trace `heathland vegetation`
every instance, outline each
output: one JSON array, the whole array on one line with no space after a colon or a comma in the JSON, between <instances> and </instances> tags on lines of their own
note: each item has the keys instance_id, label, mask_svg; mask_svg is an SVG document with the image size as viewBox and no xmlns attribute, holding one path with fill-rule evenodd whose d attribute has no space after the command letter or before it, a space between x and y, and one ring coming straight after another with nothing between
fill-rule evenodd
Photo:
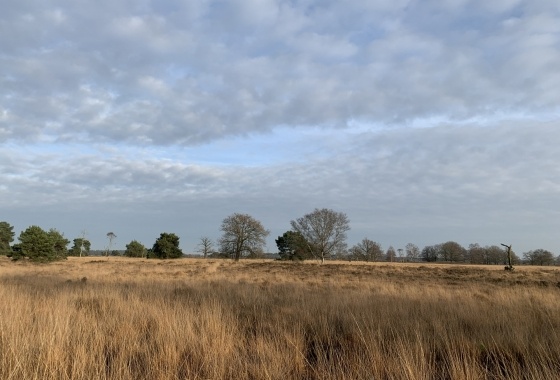
<instances>
[{"instance_id":1,"label":"heathland vegetation","mask_svg":"<svg viewBox=\"0 0 560 380\"><path fill-rule=\"evenodd\" d=\"M109 232L105 258L89 256L91 244L83 235L73 240L73 247L60 231L32 226L21 232L15 245L12 225L0 221L0 379L417 379L557 379L560 372L560 269L546 266L555 263L554 255L543 248L523 253L522 259L513 254L514 262L534 265L507 272L499 266L469 264L505 264L505 250L497 246L483 247L475 243L466 248L452 241L422 248L410 243L403 249L388 248L385 252L379 243L366 238L348 249L345 238L350 224L345 214L322 208L291 222L292 228L276 239L279 260L262 260L268 229L248 214L234 214L224 219L221 226L222 237L216 241L203 236L198 246L202 258L175 260L184 256L176 234L163 232L150 249L135 240L126 245L125 257L107 257L121 253L110 249L117 234Z\"/></svg>"},{"instance_id":2,"label":"heathland vegetation","mask_svg":"<svg viewBox=\"0 0 560 380\"><path fill-rule=\"evenodd\" d=\"M150 260L138 258L73 257L45 265L36 265L26 260L13 261L0 256L0 379L400 379L557 379L560 372L560 270L554 267L523 266L512 272L504 271L501 267L420 263L377 263L328 261L322 265L315 261L226 260L212 259Z\"/></svg>"}]
</instances>

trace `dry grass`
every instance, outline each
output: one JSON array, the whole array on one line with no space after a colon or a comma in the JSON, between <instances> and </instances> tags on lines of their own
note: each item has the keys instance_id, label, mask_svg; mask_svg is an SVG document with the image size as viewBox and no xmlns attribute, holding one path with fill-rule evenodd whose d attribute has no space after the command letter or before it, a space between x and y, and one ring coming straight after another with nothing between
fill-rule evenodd
<instances>
[{"instance_id":1,"label":"dry grass","mask_svg":"<svg viewBox=\"0 0 560 380\"><path fill-rule=\"evenodd\" d=\"M263 261L180 260L170 261L112 258L71 258L67 261L43 265L10 262L0 258L0 379L427 379L557 379L560 372L560 270L553 268L518 268L511 274L500 267L425 265L416 264L294 263Z\"/></svg>"}]
</instances>

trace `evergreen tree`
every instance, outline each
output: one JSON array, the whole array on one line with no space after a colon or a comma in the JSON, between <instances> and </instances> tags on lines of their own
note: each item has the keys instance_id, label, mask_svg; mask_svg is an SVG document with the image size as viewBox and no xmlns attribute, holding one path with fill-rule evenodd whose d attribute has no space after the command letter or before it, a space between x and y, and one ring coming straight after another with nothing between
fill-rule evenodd
<instances>
[{"instance_id":1,"label":"evergreen tree","mask_svg":"<svg viewBox=\"0 0 560 380\"><path fill-rule=\"evenodd\" d=\"M12 251L10 244L14 239L13 226L4 221L0 223L0 255L10 255Z\"/></svg>"},{"instance_id":2,"label":"evergreen tree","mask_svg":"<svg viewBox=\"0 0 560 380\"><path fill-rule=\"evenodd\" d=\"M12 259L17 260L25 257L34 262L46 262L65 259L67 254L67 245L69 241L63 237L64 236L54 229L47 232L37 226L30 226L24 231L19 236L20 243L17 250L13 250L11 254Z\"/></svg>"},{"instance_id":3,"label":"evergreen tree","mask_svg":"<svg viewBox=\"0 0 560 380\"><path fill-rule=\"evenodd\" d=\"M154 244L152 251L153 255L158 258L163 259L179 258L182 257L183 253L179 247L179 238L176 234L172 233L161 233L159 237Z\"/></svg>"},{"instance_id":4,"label":"evergreen tree","mask_svg":"<svg viewBox=\"0 0 560 380\"><path fill-rule=\"evenodd\" d=\"M146 253L146 249L143 244L142 244L135 240L133 240L128 244L126 245L126 249L124 253L124 256L129 257L145 257L147 252Z\"/></svg>"},{"instance_id":5,"label":"evergreen tree","mask_svg":"<svg viewBox=\"0 0 560 380\"><path fill-rule=\"evenodd\" d=\"M91 248L91 244L89 240L81 238L77 238L73 240L73 245L68 254L72 256L88 256Z\"/></svg>"},{"instance_id":6,"label":"evergreen tree","mask_svg":"<svg viewBox=\"0 0 560 380\"><path fill-rule=\"evenodd\" d=\"M283 235L278 237L275 241L277 246L280 257L284 260L303 260L307 258L311 257L311 253L310 253L304 238L302 234L298 232L290 231L286 231Z\"/></svg>"}]
</instances>

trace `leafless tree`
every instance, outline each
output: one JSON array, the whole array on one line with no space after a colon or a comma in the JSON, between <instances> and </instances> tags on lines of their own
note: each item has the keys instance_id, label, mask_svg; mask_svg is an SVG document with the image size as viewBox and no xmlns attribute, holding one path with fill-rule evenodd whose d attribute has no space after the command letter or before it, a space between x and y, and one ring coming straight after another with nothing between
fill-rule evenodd
<instances>
[{"instance_id":1,"label":"leafless tree","mask_svg":"<svg viewBox=\"0 0 560 380\"><path fill-rule=\"evenodd\" d=\"M346 232L350 229L348 217L343 213L324 208L325 209L316 209L312 212L296 220L291 220L291 225L293 230L302 234L305 240L308 245L309 251L323 263L326 257L335 255L342 252L346 249Z\"/></svg>"},{"instance_id":2,"label":"leafless tree","mask_svg":"<svg viewBox=\"0 0 560 380\"><path fill-rule=\"evenodd\" d=\"M380 261L383 256L383 252L380 244L369 239L364 238L361 242L357 244L350 249L350 252L353 257L358 260L373 261Z\"/></svg>"},{"instance_id":3,"label":"leafless tree","mask_svg":"<svg viewBox=\"0 0 560 380\"><path fill-rule=\"evenodd\" d=\"M210 238L206 237L200 237L200 242L197 247L198 247L198 252L203 254L204 258L207 258L208 255L212 253L213 247L213 242Z\"/></svg>"},{"instance_id":4,"label":"leafless tree","mask_svg":"<svg viewBox=\"0 0 560 380\"><path fill-rule=\"evenodd\" d=\"M391 246L387 249L386 256L386 260L392 262L396 261L396 252L393 246Z\"/></svg>"},{"instance_id":5,"label":"leafless tree","mask_svg":"<svg viewBox=\"0 0 560 380\"><path fill-rule=\"evenodd\" d=\"M406 252L406 256L408 261L417 261L420 255L420 251L419 247L412 243L408 243L405 248Z\"/></svg>"},{"instance_id":6,"label":"leafless tree","mask_svg":"<svg viewBox=\"0 0 560 380\"><path fill-rule=\"evenodd\" d=\"M109 244L106 252L106 256L108 257L111 250L113 241L117 236L112 232L108 232L107 235L107 236L109 240Z\"/></svg>"},{"instance_id":7,"label":"leafless tree","mask_svg":"<svg viewBox=\"0 0 560 380\"><path fill-rule=\"evenodd\" d=\"M219 242L222 253L232 257L237 261L244 255L257 256L263 253L263 248L266 244L266 238L270 232L263 227L262 223L247 214L234 213L223 220L221 227L223 234Z\"/></svg>"}]
</instances>

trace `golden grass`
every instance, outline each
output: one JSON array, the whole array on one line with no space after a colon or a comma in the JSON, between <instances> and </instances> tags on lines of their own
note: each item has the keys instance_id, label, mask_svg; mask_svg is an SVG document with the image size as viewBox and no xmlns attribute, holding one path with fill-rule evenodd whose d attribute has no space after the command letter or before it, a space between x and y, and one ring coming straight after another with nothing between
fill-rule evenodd
<instances>
[{"instance_id":1,"label":"golden grass","mask_svg":"<svg viewBox=\"0 0 560 380\"><path fill-rule=\"evenodd\" d=\"M331 262L321 265L315 262L293 263L268 261L180 260L156 260L89 257L42 265L0 260L0 379L431 379L558 379L560 372L560 271L556 268L518 267L514 273L505 272L502 267L408 264Z\"/></svg>"}]
</instances>

